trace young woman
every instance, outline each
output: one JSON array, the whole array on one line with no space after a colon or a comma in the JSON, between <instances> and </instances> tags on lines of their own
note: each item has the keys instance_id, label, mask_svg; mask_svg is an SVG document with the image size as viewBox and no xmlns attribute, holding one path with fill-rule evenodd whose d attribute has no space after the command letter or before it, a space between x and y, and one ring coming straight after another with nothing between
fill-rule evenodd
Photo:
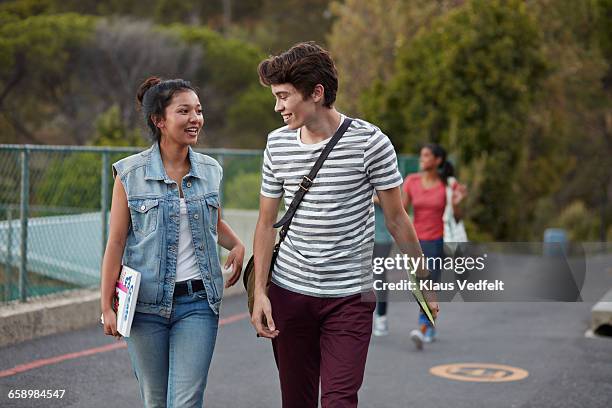
<instances>
[{"instance_id":1,"label":"young woman","mask_svg":"<svg viewBox=\"0 0 612 408\"><path fill-rule=\"evenodd\" d=\"M444 224L443 217L446 205L446 190L450 178L454 173L453 166L447 160L446 151L439 145L431 143L424 145L420 151L419 166L421 172L407 176L402 187L404 204L408 212L411 205L413 209L413 222L425 259L443 258L444 240ZM419 316L419 328L411 331L410 336L419 350L424 344L434 341L436 333L425 315L421 312ZM454 215L458 221L462 215L460 204L467 194L466 186L455 182L451 186L453 191L452 200ZM441 271L432 259L429 267L433 282L440 282Z\"/></svg>"},{"instance_id":2,"label":"young woman","mask_svg":"<svg viewBox=\"0 0 612 408\"><path fill-rule=\"evenodd\" d=\"M115 181L112 199L109 237L102 265L101 298L105 334L119 337L116 327L116 315L112 307L115 286L122 264L141 272L141 279L136 311L127 344L134 371L138 380L145 407L202 407L205 388L218 328L218 316L223 290L223 277L217 253L217 243L230 251L224 268L232 267L233 271L225 286L229 287L238 280L241 272L245 249L239 238L221 218L219 192L222 170L216 160L192 151L204 122L201 105L197 93L190 83L181 79L163 80L152 76L141 85L137 95L146 123L155 141L151 148L112 164Z\"/></svg>"}]
</instances>

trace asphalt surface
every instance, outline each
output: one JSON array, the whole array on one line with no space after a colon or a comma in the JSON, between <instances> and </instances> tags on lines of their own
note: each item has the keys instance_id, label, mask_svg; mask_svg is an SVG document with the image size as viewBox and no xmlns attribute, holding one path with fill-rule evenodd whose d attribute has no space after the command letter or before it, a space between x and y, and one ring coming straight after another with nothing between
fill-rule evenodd
<instances>
[{"instance_id":1,"label":"asphalt surface","mask_svg":"<svg viewBox=\"0 0 612 408\"><path fill-rule=\"evenodd\" d=\"M372 339L363 387L360 392L360 407L403 407L410 406L433 407L609 407L612 399L612 338L585 338L584 334L588 326L591 303L443 303L439 323L439 340L419 352L414 348L407 335L415 320L416 309L414 303L396 303L389 305L390 332L389 336ZM137 383L131 369L126 348L118 349L69 359L0 378L0 407L108 407L141 406ZM206 407L280 407L278 380L270 345L266 340L256 338L247 318L224 324L220 330L206 394ZM86 350L117 342L102 335L100 326L69 333L51 336L0 349L0 371L36 361ZM530 376L522 380L502 383L460 381L434 376L428 370L434 366L455 363L485 363L502 364L527 370ZM63 399L8 399L8 392L16 389L64 389ZM225 301L223 312L225 317L244 313L243 299L231 298Z\"/></svg>"},{"instance_id":2,"label":"asphalt surface","mask_svg":"<svg viewBox=\"0 0 612 408\"><path fill-rule=\"evenodd\" d=\"M595 408L612 406L612 337L584 337L590 322L590 310L594 302L564 303L559 302L505 303L442 303L438 324L439 340L418 352L407 336L416 323L417 306L410 301L394 301L389 306L390 334L385 337L372 337L364 381L359 395L361 407L459 407L504 407L558 407ZM81 330L49 336L0 349L0 407L142 407L137 383L132 371L126 348L116 341L103 335L100 325ZM270 344L266 339L257 339L245 313L245 298L231 297L223 301L222 318L226 319L220 329L206 393L206 408L263 408L280 406L279 384ZM462 363L500 364L527 370L528 376L521 380L505 382L485 382L463 381L436 376L429 372L433 366ZM10 390L66 390L62 399L8 399ZM467 371L462 379L487 378L487 372ZM119 348L108 351L96 348L118 344ZM198 350L184 350L186 354Z\"/></svg>"}]
</instances>

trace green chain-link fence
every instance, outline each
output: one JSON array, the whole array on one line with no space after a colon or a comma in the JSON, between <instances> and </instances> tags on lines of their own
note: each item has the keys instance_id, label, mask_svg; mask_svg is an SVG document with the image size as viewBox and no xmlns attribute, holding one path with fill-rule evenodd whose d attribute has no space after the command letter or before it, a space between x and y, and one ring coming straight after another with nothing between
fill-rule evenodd
<instances>
[{"instance_id":1,"label":"green chain-link fence","mask_svg":"<svg viewBox=\"0 0 612 408\"><path fill-rule=\"evenodd\" d=\"M112 186L111 163L141 150L141 148L121 148L14 145L0 145L0 302L19 300L74 288L93 287L99 284L100 265L107 235ZM262 152L257 150L210 149L203 152L217 159L225 170L221 192L223 208L254 210L258 208ZM418 165L417 157L400 156L399 163L402 174L415 171Z\"/></svg>"}]
</instances>

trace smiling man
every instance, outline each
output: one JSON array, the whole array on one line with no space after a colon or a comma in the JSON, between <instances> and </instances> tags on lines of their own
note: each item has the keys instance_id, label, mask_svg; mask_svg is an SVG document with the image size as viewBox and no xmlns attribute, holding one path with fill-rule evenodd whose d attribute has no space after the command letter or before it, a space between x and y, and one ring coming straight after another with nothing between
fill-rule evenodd
<instances>
[{"instance_id":1,"label":"smiling man","mask_svg":"<svg viewBox=\"0 0 612 408\"><path fill-rule=\"evenodd\" d=\"M264 60L258 67L261 84L270 87L276 99L275 109L283 118L285 126L270 133L264 155L259 217L255 233L254 256L255 289L252 322L259 335L271 339L280 378L283 407L317 407L320 382L322 407L357 407L358 391L362 383L371 332L375 297L373 292L372 255L374 236L374 213L372 197L376 188L389 231L404 253L420 257L420 248L411 222L402 205L399 187L402 183L393 146L387 136L375 126L356 118L330 153L298 207L274 264L270 287L266 289L276 232L274 226L282 196L287 207L299 189L303 177L307 175L329 140L346 118L334 108L338 82L336 68L328 52L311 42L296 45L284 53ZM430 297L430 306L437 311L436 300ZM421 270L416 273L424 278L428 271Z\"/></svg>"}]
</instances>

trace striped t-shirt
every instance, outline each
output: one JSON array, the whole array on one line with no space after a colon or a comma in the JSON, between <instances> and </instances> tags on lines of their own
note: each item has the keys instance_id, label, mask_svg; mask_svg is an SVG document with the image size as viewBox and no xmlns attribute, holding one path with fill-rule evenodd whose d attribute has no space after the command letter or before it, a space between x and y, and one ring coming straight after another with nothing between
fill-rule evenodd
<instances>
[{"instance_id":1,"label":"striped t-shirt","mask_svg":"<svg viewBox=\"0 0 612 408\"><path fill-rule=\"evenodd\" d=\"M398 170L396 154L389 138L373 125L360 119L355 119L328 156L294 215L287 235L281 246L272 276L272 282L290 291L320 297L341 297L370 290L372 286L372 254L374 239L374 212L372 198L374 189L384 190L400 186L403 180ZM261 194L267 197L278 198L284 195L285 207L289 206L303 177L307 175L329 140L314 144L302 144L299 130L293 130L283 127L269 134L263 161Z\"/></svg>"}]
</instances>

